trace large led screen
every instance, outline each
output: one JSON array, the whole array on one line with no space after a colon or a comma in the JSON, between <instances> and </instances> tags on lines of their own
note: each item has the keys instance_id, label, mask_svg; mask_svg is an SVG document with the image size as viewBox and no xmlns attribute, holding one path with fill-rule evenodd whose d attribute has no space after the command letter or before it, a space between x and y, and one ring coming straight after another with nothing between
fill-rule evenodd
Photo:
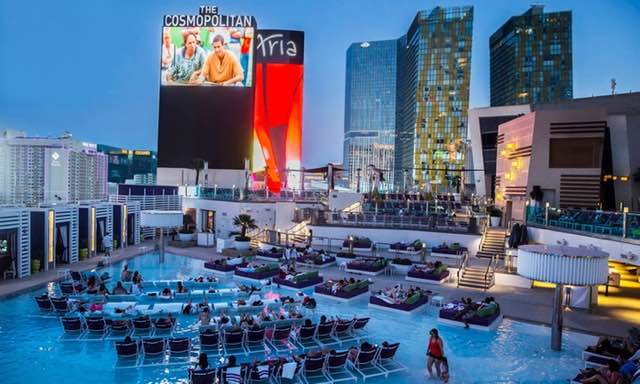
<instances>
[{"instance_id":1,"label":"large led screen","mask_svg":"<svg viewBox=\"0 0 640 384\"><path fill-rule=\"evenodd\" d=\"M245 169L245 159L251 159L253 140L254 45L255 19L249 16L219 15L216 7L201 7L199 15L168 15L164 17L159 55L161 64L158 132L158 167L175 168L192 168L206 160L210 169Z\"/></svg>"},{"instance_id":2,"label":"large led screen","mask_svg":"<svg viewBox=\"0 0 640 384\"><path fill-rule=\"evenodd\" d=\"M166 86L181 85L195 85L252 86L254 28L200 27L164 27L163 31L161 51L161 84Z\"/></svg>"},{"instance_id":3,"label":"large led screen","mask_svg":"<svg viewBox=\"0 0 640 384\"><path fill-rule=\"evenodd\" d=\"M298 189L300 184L303 86L304 70L304 33L300 31L270 30L258 30L256 37L256 64L254 118L254 145L253 168L256 172L266 170L264 179L270 191L279 192L283 187Z\"/></svg>"}]
</instances>

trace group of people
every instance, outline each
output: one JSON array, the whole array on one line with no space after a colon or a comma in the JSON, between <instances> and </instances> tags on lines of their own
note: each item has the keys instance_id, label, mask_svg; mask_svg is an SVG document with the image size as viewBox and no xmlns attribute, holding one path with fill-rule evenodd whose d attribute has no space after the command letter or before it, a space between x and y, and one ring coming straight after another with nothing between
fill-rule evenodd
<instances>
[{"instance_id":1,"label":"group of people","mask_svg":"<svg viewBox=\"0 0 640 384\"><path fill-rule=\"evenodd\" d=\"M581 371L579 382L584 383L613 384L621 384L629 382L640 369L640 340L635 340L630 336L622 340L613 340L607 337L600 337L596 345L588 347L587 351L609 357L606 368L598 369L589 368Z\"/></svg>"},{"instance_id":2,"label":"group of people","mask_svg":"<svg viewBox=\"0 0 640 384\"><path fill-rule=\"evenodd\" d=\"M326 285L331 287L331 290L332 294L336 294L337 292L341 290L348 285L354 284L360 282L360 280L356 280L356 279L352 277L350 278L345 278L338 280L328 280L326 284Z\"/></svg>"},{"instance_id":3,"label":"group of people","mask_svg":"<svg viewBox=\"0 0 640 384\"><path fill-rule=\"evenodd\" d=\"M455 318L464 322L465 328L469 328L468 320L476 316L483 317L491 316L499 310L499 305L491 295L479 303L474 302L471 298L461 298L462 310L457 312Z\"/></svg>"},{"instance_id":4,"label":"group of people","mask_svg":"<svg viewBox=\"0 0 640 384\"><path fill-rule=\"evenodd\" d=\"M243 60L248 62L248 57L251 41L251 37L239 31L232 32L227 39L220 34L216 34L211 38L210 47L211 51L207 54L200 39L200 32L198 28L189 28L181 30L181 42L182 47L178 48L173 42L170 30L165 30L163 34L161 67L162 65L163 81L169 83L178 83L194 85L201 84L205 82L217 85L242 85L245 75L240 61L228 48L229 40L241 41L240 53Z\"/></svg>"},{"instance_id":5,"label":"group of people","mask_svg":"<svg viewBox=\"0 0 640 384\"><path fill-rule=\"evenodd\" d=\"M407 289L403 288L402 283L393 287L380 290L377 294L380 296L388 298L398 302L401 302L412 296L417 293L424 293L425 291L419 287L408 286L410 287ZM428 294L431 291L426 291Z\"/></svg>"}]
</instances>

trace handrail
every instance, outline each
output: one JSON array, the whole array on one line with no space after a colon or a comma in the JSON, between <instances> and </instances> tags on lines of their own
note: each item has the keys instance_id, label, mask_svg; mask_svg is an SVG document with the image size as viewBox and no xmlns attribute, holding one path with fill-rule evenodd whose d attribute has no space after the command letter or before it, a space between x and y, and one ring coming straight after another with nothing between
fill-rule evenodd
<instances>
[{"instance_id":1,"label":"handrail","mask_svg":"<svg viewBox=\"0 0 640 384\"><path fill-rule=\"evenodd\" d=\"M468 252L464 252L464 254L458 269L457 274L457 287L459 287L460 277L461 272L465 269L468 262L469 257L469 253Z\"/></svg>"},{"instance_id":2,"label":"handrail","mask_svg":"<svg viewBox=\"0 0 640 384\"><path fill-rule=\"evenodd\" d=\"M486 237L487 231L487 226L484 226L484 230L483 228L481 239L478 250L482 250L482 247L484 243Z\"/></svg>"},{"instance_id":3,"label":"handrail","mask_svg":"<svg viewBox=\"0 0 640 384\"><path fill-rule=\"evenodd\" d=\"M487 281L488 275L490 270L494 270L493 269L492 267L497 257L497 255L493 255L491 258L491 260L487 266L484 276L484 290L486 291L488 285Z\"/></svg>"}]
</instances>

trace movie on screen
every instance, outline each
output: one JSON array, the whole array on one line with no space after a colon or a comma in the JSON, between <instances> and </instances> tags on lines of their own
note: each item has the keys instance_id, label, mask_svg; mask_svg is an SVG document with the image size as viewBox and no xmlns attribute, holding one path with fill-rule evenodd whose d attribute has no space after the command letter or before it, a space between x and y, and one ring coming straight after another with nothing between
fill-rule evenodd
<instances>
[{"instance_id":1,"label":"movie on screen","mask_svg":"<svg viewBox=\"0 0 640 384\"><path fill-rule=\"evenodd\" d=\"M161 72L161 86L225 86L248 87L252 86L253 65L254 27L164 27L162 37Z\"/></svg>"}]
</instances>

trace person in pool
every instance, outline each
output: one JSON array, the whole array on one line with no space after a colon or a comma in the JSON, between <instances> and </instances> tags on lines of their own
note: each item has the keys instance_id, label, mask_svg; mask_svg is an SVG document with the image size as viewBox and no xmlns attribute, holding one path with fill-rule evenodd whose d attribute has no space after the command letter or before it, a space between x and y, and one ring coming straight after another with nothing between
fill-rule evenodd
<instances>
[{"instance_id":1,"label":"person in pool","mask_svg":"<svg viewBox=\"0 0 640 384\"><path fill-rule=\"evenodd\" d=\"M121 281L118 281L111 294L118 295L128 294L127 290L123 286Z\"/></svg>"},{"instance_id":2,"label":"person in pool","mask_svg":"<svg viewBox=\"0 0 640 384\"><path fill-rule=\"evenodd\" d=\"M429 333L430 337L429 338L427 349L427 372L429 377L433 377L432 367L435 363L436 373L437 377L441 377L441 364L444 357L444 347L442 339L439 336L437 329L433 328Z\"/></svg>"},{"instance_id":3,"label":"person in pool","mask_svg":"<svg viewBox=\"0 0 640 384\"><path fill-rule=\"evenodd\" d=\"M198 322L199 321L201 325L209 325L211 321L211 319L208 307L204 307L198 318Z\"/></svg>"}]
</instances>

